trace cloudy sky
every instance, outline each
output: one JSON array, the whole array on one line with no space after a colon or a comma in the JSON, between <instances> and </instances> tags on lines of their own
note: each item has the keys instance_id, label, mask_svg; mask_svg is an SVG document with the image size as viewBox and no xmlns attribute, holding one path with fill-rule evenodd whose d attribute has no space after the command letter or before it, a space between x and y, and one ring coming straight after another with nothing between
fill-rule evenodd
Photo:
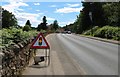
<instances>
[{"instance_id":1,"label":"cloudy sky","mask_svg":"<svg viewBox=\"0 0 120 77\"><path fill-rule=\"evenodd\" d=\"M49 24L53 23L54 20L57 20L60 26L66 26L64 25L69 24L75 21L77 16L78 14L79 16L80 11L82 8L82 4L80 0L78 1L79 0L75 0L77 1L73 0L69 2L69 1L56 2L58 1L53 2L35 1L30 1L14 0L6 0L8 1L3 1L1 5L2 5L3 8L13 13L17 19L18 20L18 24L22 26L24 26L24 24L25 24L27 20L31 20L30 21L32 25L32 26L37 27L38 24L42 22L43 15L44 17L45 15L47 19L47 23Z\"/></svg>"}]
</instances>

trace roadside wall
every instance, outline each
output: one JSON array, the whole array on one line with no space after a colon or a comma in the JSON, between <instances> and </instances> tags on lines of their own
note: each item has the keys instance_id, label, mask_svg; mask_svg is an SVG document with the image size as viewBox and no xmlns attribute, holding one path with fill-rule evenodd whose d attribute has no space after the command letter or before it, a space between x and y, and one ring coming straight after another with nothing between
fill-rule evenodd
<instances>
[{"instance_id":1,"label":"roadside wall","mask_svg":"<svg viewBox=\"0 0 120 77\"><path fill-rule=\"evenodd\" d=\"M29 63L30 58L32 57L33 53L34 50L32 49L30 49L31 43L34 39L33 37L31 38L30 38L21 42L17 44L14 44L2 49L3 55L4 53L2 60L2 68L1 73L2 77L8 77L6 76L12 77L16 75L20 75L22 70L24 70L24 69Z\"/></svg>"}]
</instances>

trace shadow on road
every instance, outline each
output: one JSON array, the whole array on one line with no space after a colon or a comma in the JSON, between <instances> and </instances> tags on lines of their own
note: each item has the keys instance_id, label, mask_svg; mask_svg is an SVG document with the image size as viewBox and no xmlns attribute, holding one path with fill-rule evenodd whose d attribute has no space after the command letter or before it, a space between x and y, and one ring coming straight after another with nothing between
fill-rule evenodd
<instances>
[{"instance_id":1,"label":"shadow on road","mask_svg":"<svg viewBox=\"0 0 120 77\"><path fill-rule=\"evenodd\" d=\"M33 68L46 68L48 66L44 65L40 65L42 64L35 65L33 64L28 67Z\"/></svg>"}]
</instances>

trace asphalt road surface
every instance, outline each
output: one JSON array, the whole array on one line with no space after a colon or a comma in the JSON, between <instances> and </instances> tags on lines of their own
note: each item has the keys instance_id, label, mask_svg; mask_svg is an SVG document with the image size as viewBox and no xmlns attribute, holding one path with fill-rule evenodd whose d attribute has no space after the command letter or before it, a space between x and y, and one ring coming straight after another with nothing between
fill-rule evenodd
<instances>
[{"instance_id":1,"label":"asphalt road surface","mask_svg":"<svg viewBox=\"0 0 120 77\"><path fill-rule=\"evenodd\" d=\"M51 47L51 51L56 51L56 53L57 53L61 63L62 63L62 67L64 68L66 74L76 74L74 73L75 71L77 75L80 72L76 72L76 69L80 68L81 69L81 73L88 75L118 75L118 45L116 44L108 43L100 41L87 38L78 36L73 34L63 34L59 33L61 34L51 34L47 36L47 39ZM72 62L69 61L71 60ZM71 70L73 71L70 71Z\"/></svg>"}]
</instances>

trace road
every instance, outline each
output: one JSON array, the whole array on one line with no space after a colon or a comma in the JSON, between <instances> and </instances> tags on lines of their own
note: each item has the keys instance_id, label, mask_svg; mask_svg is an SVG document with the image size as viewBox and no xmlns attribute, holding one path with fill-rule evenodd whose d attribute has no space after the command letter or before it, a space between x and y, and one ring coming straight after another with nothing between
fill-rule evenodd
<instances>
[{"instance_id":1,"label":"road","mask_svg":"<svg viewBox=\"0 0 120 77\"><path fill-rule=\"evenodd\" d=\"M118 75L118 45L110 43L108 43L100 41L87 38L78 36L73 34L51 34L47 36L47 40L49 43L51 47L51 51L56 51L57 54L62 65L63 70L64 68L64 73L67 74L79 74L76 69L80 69L81 73L81 74L92 75ZM52 56L54 56L53 54Z\"/></svg>"}]
</instances>

